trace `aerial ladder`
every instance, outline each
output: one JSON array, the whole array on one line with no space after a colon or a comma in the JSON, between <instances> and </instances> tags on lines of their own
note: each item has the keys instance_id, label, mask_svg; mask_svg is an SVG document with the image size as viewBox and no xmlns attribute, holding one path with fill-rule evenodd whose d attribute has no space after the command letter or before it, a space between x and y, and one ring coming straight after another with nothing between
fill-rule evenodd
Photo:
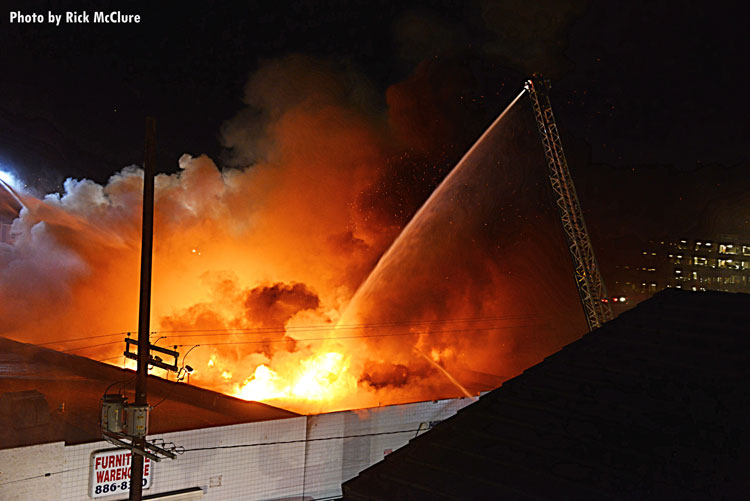
<instances>
[{"instance_id":1,"label":"aerial ladder","mask_svg":"<svg viewBox=\"0 0 750 501\"><path fill-rule=\"evenodd\" d=\"M590 331L599 327L604 323L612 319L612 315L605 288L585 223L579 200L570 174L548 95L550 84L548 79L532 78L526 82L524 88L529 94L542 143L546 160L548 174L555 202L562 224L574 268L574 277L587 322Z\"/></svg>"}]
</instances>

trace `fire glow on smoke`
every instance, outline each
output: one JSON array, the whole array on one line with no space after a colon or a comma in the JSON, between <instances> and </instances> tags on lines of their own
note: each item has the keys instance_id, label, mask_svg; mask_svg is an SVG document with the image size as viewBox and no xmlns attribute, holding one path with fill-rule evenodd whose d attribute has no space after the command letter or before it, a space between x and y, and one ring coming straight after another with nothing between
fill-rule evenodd
<instances>
[{"instance_id":1,"label":"fire glow on smoke","mask_svg":"<svg viewBox=\"0 0 750 501\"><path fill-rule=\"evenodd\" d=\"M220 168L208 157L182 156L179 173L156 177L152 325L161 346L177 345L186 360L194 369L190 384L307 413L462 395L444 371L472 390L487 389L487 373L504 378L519 372L582 333L584 326L570 276L566 250L552 210L539 209L545 193L530 172L544 173L541 151L530 155L523 150L538 146L533 124L518 110L498 124L443 190L436 193L404 230L408 217L425 201L422 192L393 184L399 169L414 168L414 158L435 163L430 152L449 141L457 126L444 116L429 120L413 104L423 94L425 73L388 89L388 109L376 118L358 108L351 78L303 60L290 59L265 66L247 85L248 105L264 110L262 124L252 122L258 114L242 113L224 128L224 140L239 162L254 158L247 168ZM63 193L40 197L18 192L25 207L12 225L13 243L0 245L0 315L3 335L120 365L123 335L80 339L131 330L137 325L142 171L131 166L112 176L106 185L67 179ZM308 79L286 78L302 72L314 73Z\"/></svg>"}]
</instances>

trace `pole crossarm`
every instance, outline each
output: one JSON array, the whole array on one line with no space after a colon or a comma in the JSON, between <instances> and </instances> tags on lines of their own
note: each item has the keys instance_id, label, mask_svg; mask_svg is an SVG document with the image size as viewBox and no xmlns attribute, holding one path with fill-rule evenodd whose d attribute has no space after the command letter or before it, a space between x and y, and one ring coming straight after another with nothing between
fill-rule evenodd
<instances>
[{"instance_id":1,"label":"pole crossarm","mask_svg":"<svg viewBox=\"0 0 750 501\"><path fill-rule=\"evenodd\" d=\"M612 318L612 313L607 300L607 295L586 226L581 208L569 170L548 95L548 82L537 78L526 81L525 88L530 96L534 114L544 151L550 183L569 249L573 264L575 280L589 329L594 330Z\"/></svg>"}]
</instances>

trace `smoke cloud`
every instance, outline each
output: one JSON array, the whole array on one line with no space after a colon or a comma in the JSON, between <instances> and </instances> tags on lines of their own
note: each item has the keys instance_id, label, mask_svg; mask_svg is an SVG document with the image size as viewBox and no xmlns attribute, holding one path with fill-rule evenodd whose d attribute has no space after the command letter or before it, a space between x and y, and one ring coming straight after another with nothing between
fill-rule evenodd
<instances>
[{"instance_id":1,"label":"smoke cloud","mask_svg":"<svg viewBox=\"0 0 750 501\"><path fill-rule=\"evenodd\" d=\"M156 176L152 327L163 344L176 345L195 369L191 383L308 412L461 394L434 365L439 364L476 390L485 389L547 355L584 331L561 235L543 201L543 161L529 117L518 111L502 125L454 185L419 220L419 231L410 230L391 250L387 249L454 163L467 135L470 109L460 103L460 89L471 76L457 72L439 80L442 61L425 62L405 81L388 88L384 108L366 80L350 69L299 55L266 63L247 83L244 109L222 129L229 167L219 167L208 156L182 156L177 174ZM137 326L142 170L131 165L111 177L106 184L68 179L61 193L39 198L22 193L23 208L13 224L14 242L0 245L0 313L3 335L116 362L122 350L121 333L110 338L69 340L130 331Z\"/></svg>"}]
</instances>

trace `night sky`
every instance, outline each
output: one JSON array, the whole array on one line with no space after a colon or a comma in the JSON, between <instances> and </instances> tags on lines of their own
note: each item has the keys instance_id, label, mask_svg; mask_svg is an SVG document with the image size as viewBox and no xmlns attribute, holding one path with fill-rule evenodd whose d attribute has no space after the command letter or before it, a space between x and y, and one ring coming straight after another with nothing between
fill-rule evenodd
<instances>
[{"instance_id":1,"label":"night sky","mask_svg":"<svg viewBox=\"0 0 750 501\"><path fill-rule=\"evenodd\" d=\"M241 167L222 133L224 124L249 107L243 100L247 79L264 63L299 53L355 75L369 91L366 105L376 112L387 108L387 90L410 78L419 98L413 105L427 123L446 122L425 154L393 165L393 186L388 187L405 221L490 122L519 91L526 76L537 72L553 78L552 98L571 167L595 242L605 250L632 236L645 239L686 232L746 234L750 231L746 148L748 103L743 77L748 44L748 22L738 5L709 2L642 4L635 2L571 2L510 0L494 2L193 2L167 3L77 2L75 8L65 2L4 2L0 26L0 163L41 193L60 190L66 176L104 181L123 166L142 163L144 116L158 117L159 172L175 172L181 154L208 154L220 165ZM141 15L140 25L9 24L9 12L120 10Z\"/></svg>"}]
</instances>

